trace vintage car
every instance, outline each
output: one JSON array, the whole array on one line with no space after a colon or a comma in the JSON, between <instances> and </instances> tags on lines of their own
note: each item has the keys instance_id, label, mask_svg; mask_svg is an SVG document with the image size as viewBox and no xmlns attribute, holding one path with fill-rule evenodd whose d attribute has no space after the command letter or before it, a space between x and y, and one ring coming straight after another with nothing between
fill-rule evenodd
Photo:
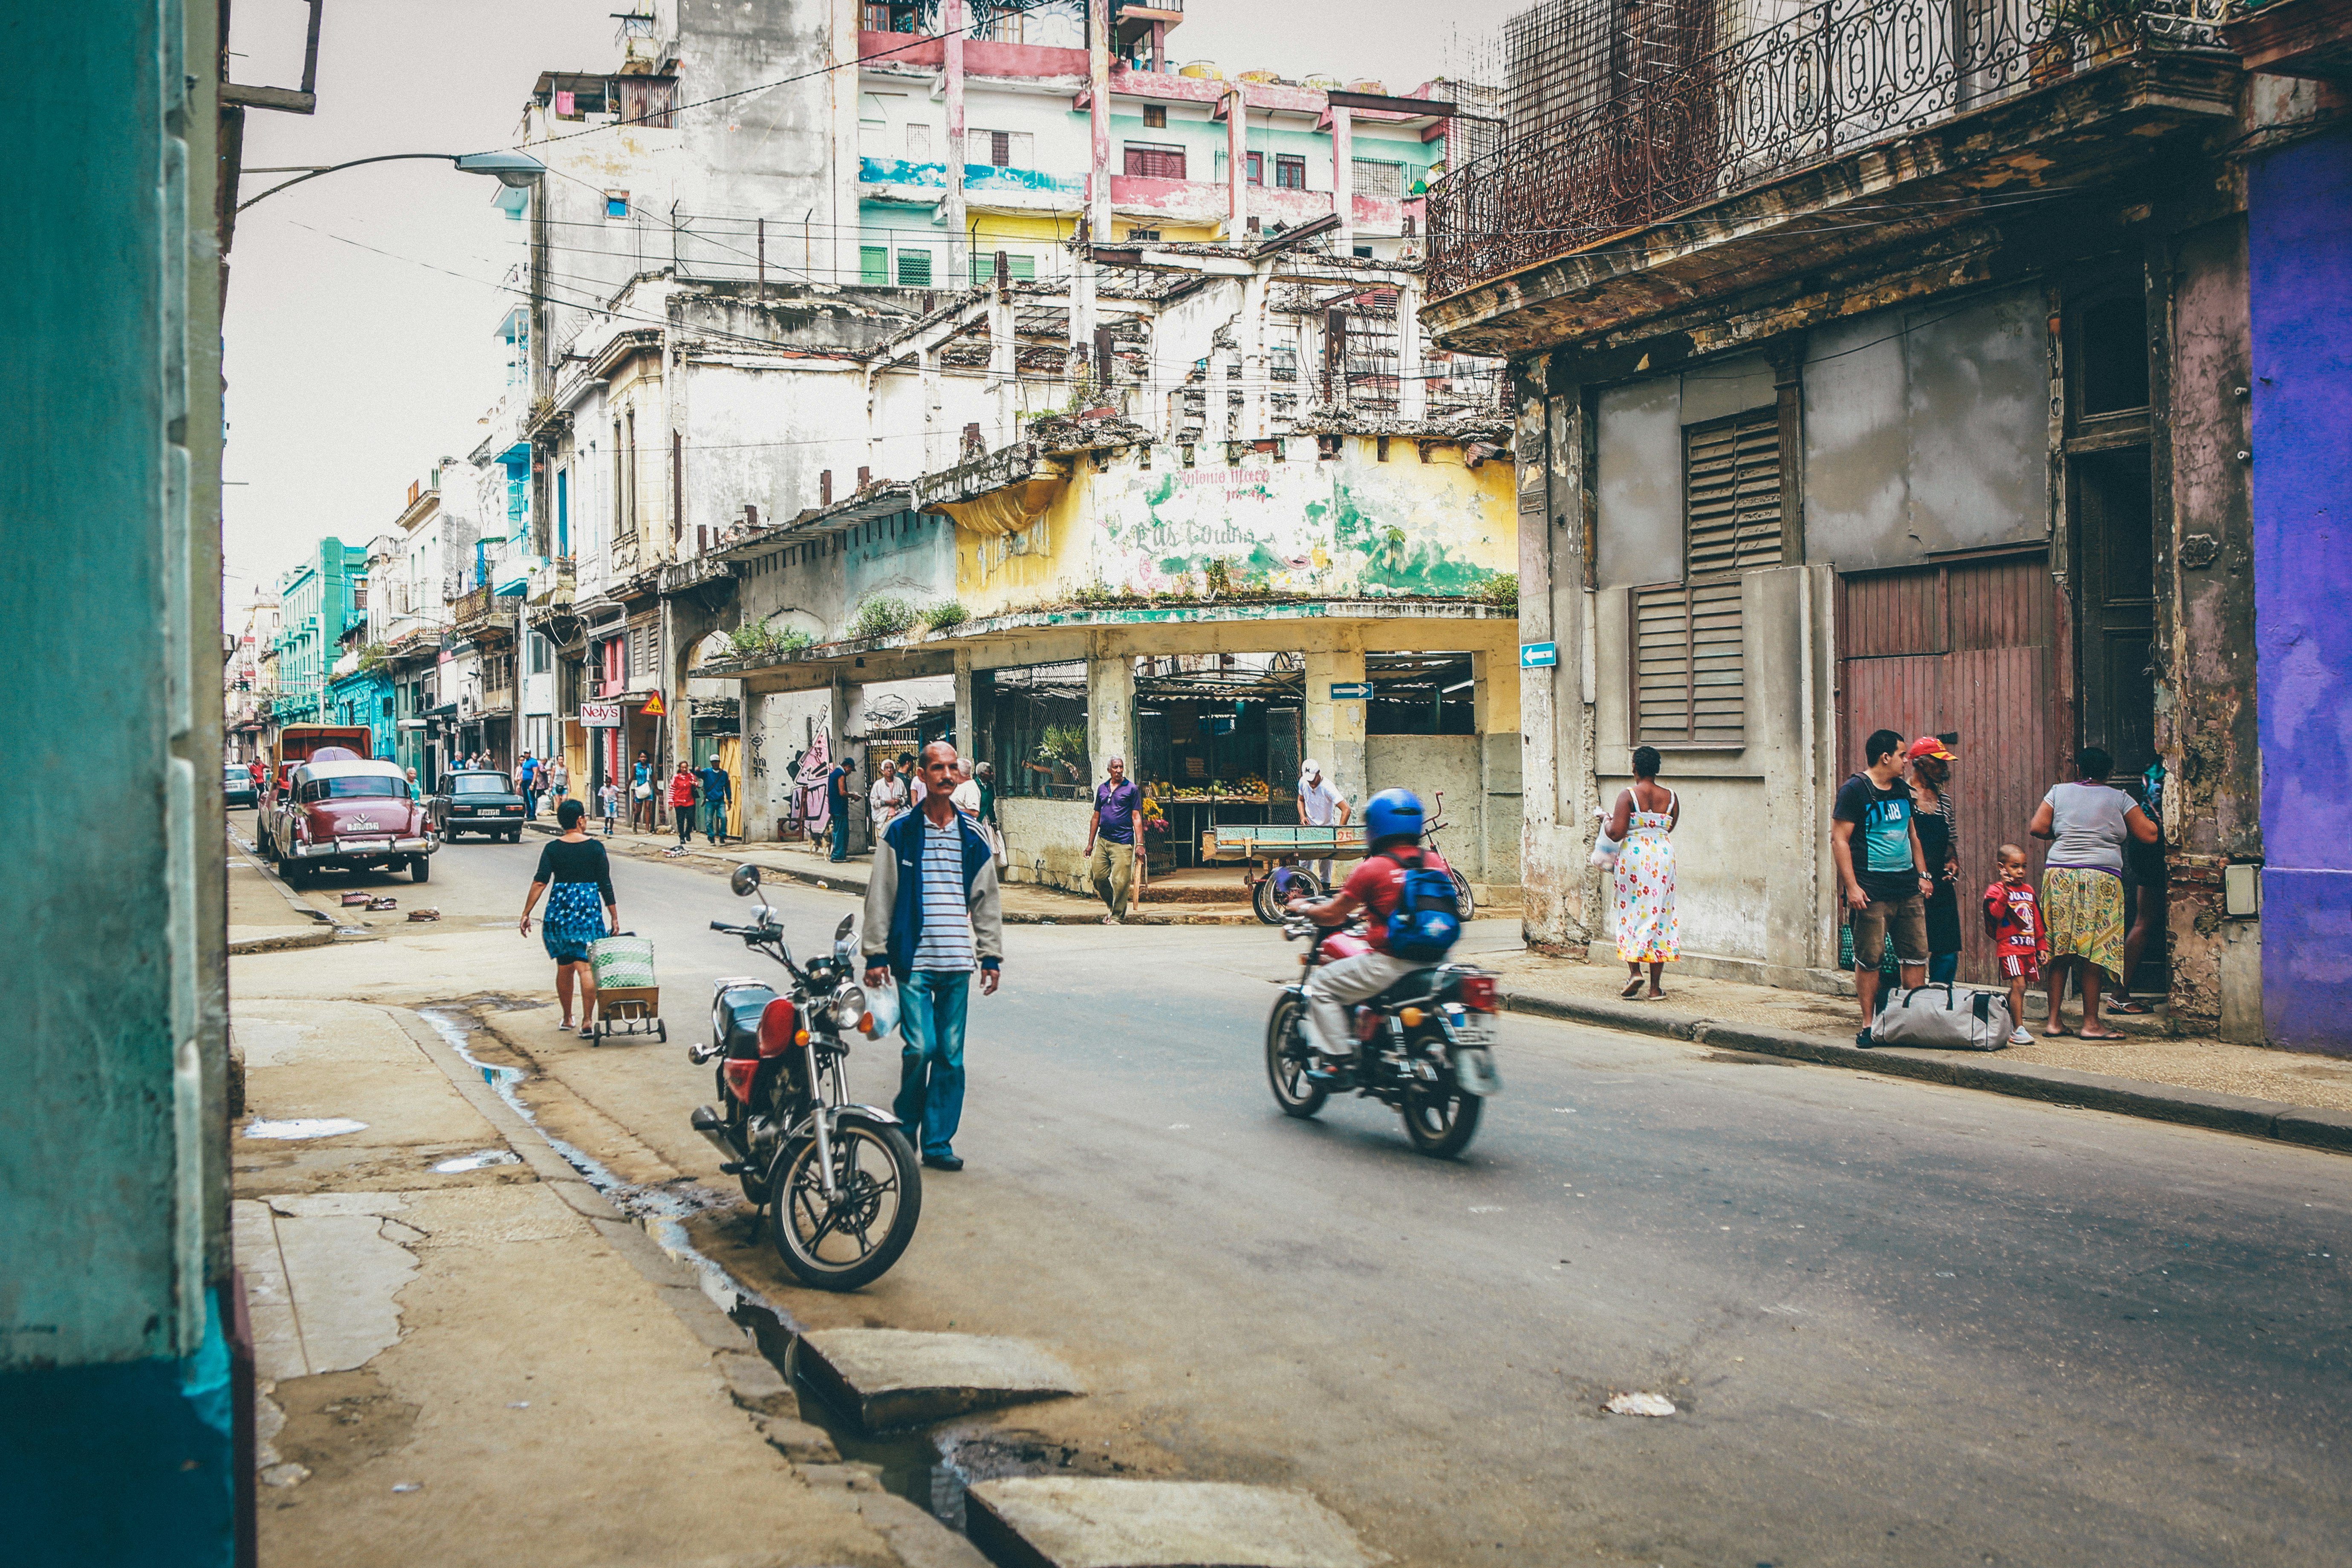
<instances>
[{"instance_id":1,"label":"vintage car","mask_svg":"<svg viewBox=\"0 0 2352 1568\"><path fill-rule=\"evenodd\" d=\"M289 769L283 788L274 792L260 814L261 846L290 884L299 884L325 867L355 871L407 869L416 883L430 879L430 857L438 845L422 802L415 798L401 767L387 762L313 759Z\"/></svg>"},{"instance_id":2,"label":"vintage car","mask_svg":"<svg viewBox=\"0 0 2352 1568\"><path fill-rule=\"evenodd\" d=\"M442 775L427 803L433 827L445 840L454 842L461 833L477 832L515 842L520 838L527 813L526 803L509 777L498 771L455 771Z\"/></svg>"},{"instance_id":3,"label":"vintage car","mask_svg":"<svg viewBox=\"0 0 2352 1568\"><path fill-rule=\"evenodd\" d=\"M253 774L244 763L226 763L223 770L223 795L225 806L230 808L257 806L258 803L257 792Z\"/></svg>"}]
</instances>

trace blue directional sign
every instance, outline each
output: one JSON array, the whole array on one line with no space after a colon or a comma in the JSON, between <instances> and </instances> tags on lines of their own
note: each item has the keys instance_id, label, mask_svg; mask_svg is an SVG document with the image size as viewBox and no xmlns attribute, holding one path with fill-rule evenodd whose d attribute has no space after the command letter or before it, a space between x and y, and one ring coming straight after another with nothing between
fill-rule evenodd
<instances>
[{"instance_id":1,"label":"blue directional sign","mask_svg":"<svg viewBox=\"0 0 2352 1568\"><path fill-rule=\"evenodd\" d=\"M1558 648L1555 641L1521 645L1519 663L1521 668L1556 668L1559 662Z\"/></svg>"},{"instance_id":2,"label":"blue directional sign","mask_svg":"<svg viewBox=\"0 0 2352 1568\"><path fill-rule=\"evenodd\" d=\"M1332 700L1369 700L1372 694L1372 685L1369 682L1334 682L1330 684L1329 694Z\"/></svg>"}]
</instances>

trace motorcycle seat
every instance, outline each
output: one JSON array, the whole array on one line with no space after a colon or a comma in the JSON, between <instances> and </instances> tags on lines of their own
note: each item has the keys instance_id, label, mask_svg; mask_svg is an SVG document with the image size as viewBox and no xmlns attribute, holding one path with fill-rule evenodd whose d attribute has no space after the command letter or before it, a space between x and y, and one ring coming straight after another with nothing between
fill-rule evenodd
<instances>
[{"instance_id":1,"label":"motorcycle seat","mask_svg":"<svg viewBox=\"0 0 2352 1568\"><path fill-rule=\"evenodd\" d=\"M1363 1004L1385 1011L1391 1011L1406 1004L1429 996L1434 988L1435 965L1412 971Z\"/></svg>"}]
</instances>

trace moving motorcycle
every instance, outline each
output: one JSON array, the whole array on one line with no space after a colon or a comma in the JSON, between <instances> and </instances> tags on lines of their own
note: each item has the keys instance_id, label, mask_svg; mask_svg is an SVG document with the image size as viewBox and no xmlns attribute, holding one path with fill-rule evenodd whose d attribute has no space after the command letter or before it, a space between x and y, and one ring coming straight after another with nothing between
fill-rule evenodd
<instances>
[{"instance_id":1,"label":"moving motorcycle","mask_svg":"<svg viewBox=\"0 0 2352 1568\"><path fill-rule=\"evenodd\" d=\"M788 995L752 977L722 978L714 984L711 1042L689 1047L688 1059L698 1066L717 1060L718 1103L695 1109L690 1124L727 1157L721 1169L740 1178L747 1199L764 1211L770 1238L789 1268L804 1285L840 1292L863 1287L890 1268L908 1245L919 1218L922 1196L919 1161L890 1110L849 1101L843 1066L854 1036L880 1038L895 1026L896 992L871 998L860 984L855 916L842 919L829 955L796 964L771 908L761 902L748 925L710 924L781 963L792 979ZM737 868L730 884L739 896L751 896L760 884L757 868Z\"/></svg>"},{"instance_id":2,"label":"moving motorcycle","mask_svg":"<svg viewBox=\"0 0 2352 1568\"><path fill-rule=\"evenodd\" d=\"M1492 1058L1497 995L1495 976L1468 964L1440 963L1414 970L1381 993L1347 1009L1358 1047L1337 1089L1377 1099L1398 1110L1415 1149L1434 1157L1454 1156L1468 1145L1478 1125L1484 1099L1502 1089ZM1265 1037L1266 1068L1274 1096L1286 1114L1305 1119L1319 1112L1334 1088L1311 1082L1307 1075L1316 1059L1304 984L1317 966L1371 951L1361 917L1331 930L1299 916L1284 922L1285 940L1308 939L1298 983L1286 986L1275 1004Z\"/></svg>"}]
</instances>

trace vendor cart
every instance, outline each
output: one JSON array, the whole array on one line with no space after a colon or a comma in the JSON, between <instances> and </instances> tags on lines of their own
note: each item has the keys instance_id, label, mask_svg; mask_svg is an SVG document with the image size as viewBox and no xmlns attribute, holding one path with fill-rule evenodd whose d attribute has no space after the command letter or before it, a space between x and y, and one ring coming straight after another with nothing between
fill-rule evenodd
<instances>
[{"instance_id":1,"label":"vendor cart","mask_svg":"<svg viewBox=\"0 0 2352 1568\"><path fill-rule=\"evenodd\" d=\"M1268 824L1226 824L1204 829L1201 841L1201 863L1239 863L1255 913L1265 924L1279 924L1284 918L1275 879L1276 870L1292 868L1306 886L1294 879L1293 889L1319 894L1330 890L1320 878L1300 868L1302 862L1361 858L1367 848L1362 825L1323 826Z\"/></svg>"},{"instance_id":2,"label":"vendor cart","mask_svg":"<svg viewBox=\"0 0 2352 1568\"><path fill-rule=\"evenodd\" d=\"M667 1028L658 1015L659 989L655 977L652 941L625 932L592 941L587 946L596 982L596 1016L590 1036L599 1045L614 1036L641 1037L667 1042Z\"/></svg>"}]
</instances>

